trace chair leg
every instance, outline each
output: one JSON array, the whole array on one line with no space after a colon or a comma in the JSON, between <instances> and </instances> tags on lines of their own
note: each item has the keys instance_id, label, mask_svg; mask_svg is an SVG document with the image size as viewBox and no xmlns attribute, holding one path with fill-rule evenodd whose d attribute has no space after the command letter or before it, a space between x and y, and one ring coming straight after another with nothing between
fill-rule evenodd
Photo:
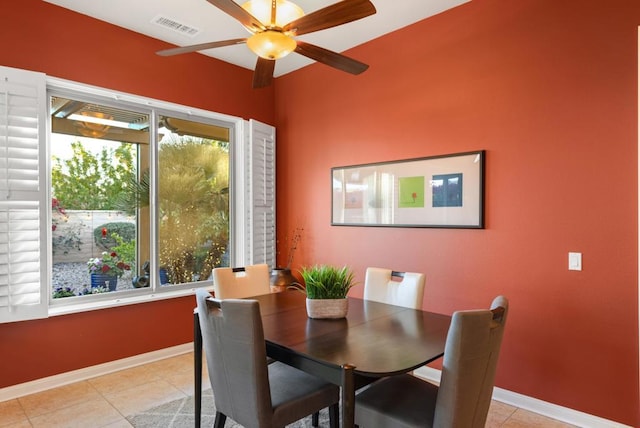
<instances>
[{"instance_id":1,"label":"chair leg","mask_svg":"<svg viewBox=\"0 0 640 428\"><path fill-rule=\"evenodd\" d=\"M329 407L329 415L330 427L333 428L338 428L339 424L339 405L340 404L336 403Z\"/></svg>"},{"instance_id":2,"label":"chair leg","mask_svg":"<svg viewBox=\"0 0 640 428\"><path fill-rule=\"evenodd\" d=\"M214 427L215 428L224 428L224 427L226 420L226 415L222 413L217 411L215 416Z\"/></svg>"},{"instance_id":3,"label":"chair leg","mask_svg":"<svg viewBox=\"0 0 640 428\"><path fill-rule=\"evenodd\" d=\"M319 412L314 412L312 416L312 427L316 428L317 427L319 426Z\"/></svg>"},{"instance_id":4,"label":"chair leg","mask_svg":"<svg viewBox=\"0 0 640 428\"><path fill-rule=\"evenodd\" d=\"M201 411L202 389L202 377L203 355L202 351L203 347L201 330L197 312L194 312L194 378L195 380L194 385L195 389L194 393L195 413L195 428L200 428L201 424Z\"/></svg>"}]
</instances>

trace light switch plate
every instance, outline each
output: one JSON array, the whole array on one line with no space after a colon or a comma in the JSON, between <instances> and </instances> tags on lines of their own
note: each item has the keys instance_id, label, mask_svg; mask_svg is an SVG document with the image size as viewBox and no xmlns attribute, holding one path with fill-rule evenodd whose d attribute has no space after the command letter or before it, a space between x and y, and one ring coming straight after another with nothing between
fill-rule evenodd
<instances>
[{"instance_id":1,"label":"light switch plate","mask_svg":"<svg viewBox=\"0 0 640 428\"><path fill-rule=\"evenodd\" d=\"M568 269L571 270L581 271L582 269L582 255L581 253L573 252L569 252L568 261Z\"/></svg>"}]
</instances>

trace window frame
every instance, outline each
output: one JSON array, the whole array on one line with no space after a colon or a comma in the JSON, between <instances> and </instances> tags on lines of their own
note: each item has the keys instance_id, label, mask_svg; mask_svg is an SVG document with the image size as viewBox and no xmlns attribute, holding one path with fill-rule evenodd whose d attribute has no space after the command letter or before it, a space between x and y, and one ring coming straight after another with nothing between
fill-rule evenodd
<instances>
[{"instance_id":1,"label":"window frame","mask_svg":"<svg viewBox=\"0 0 640 428\"><path fill-rule=\"evenodd\" d=\"M149 114L151 124L149 133L150 155L150 177L157 187L157 170L158 166L157 147L157 124L159 115L167 115L227 127L230 131L230 191L233 196L230 202L230 219L237 219L235 207L238 199L243 194L235 187L234 170L244 170L243 159L236 155L238 145L242 143L246 125L244 119L236 117L168 102L128 94L47 76L46 80L47 100L53 95L89 101L142 112ZM90 297L86 301L67 303L62 299L48 299L49 315L58 315L85 311L192 295L196 288L212 288L212 280L205 280L195 283L179 284L164 288L137 289L115 294L107 293ZM150 196L150 204L157 209L150 210L151 258L151 268L153 273L157 257L158 246L157 207L156 195L153 191ZM52 264L51 255L51 228L45 226L48 238L46 242L49 262L47 268L49 274L44 282L50 296ZM51 196L51 163L47 158L45 188L49 201ZM233 242L242 246L242 242L235 238L238 221L230 221L230 235ZM244 260L237 260L243 252L235 251L231 255L231 265L244 264ZM47 114L47 154L50 147L51 118ZM51 224L51 210L47 210L46 224Z\"/></svg>"},{"instance_id":2,"label":"window frame","mask_svg":"<svg viewBox=\"0 0 640 428\"><path fill-rule=\"evenodd\" d=\"M209 288L213 285L211 280L179 285L164 289L160 292L151 288L132 293L128 291L103 298L57 305L52 305L51 290L52 286L51 173L50 151L51 140L50 95L61 95L150 113L150 123L156 124L150 131L150 144L157 145L157 119L159 114L168 114L177 117L229 127L230 135L230 167L229 171L230 203L230 240L235 244L230 256L230 265L237 266L266 262L254 256L254 248L269 249L273 246L270 257L275 257L275 128L255 121L146 97L138 96L48 76L42 73L0 66L0 74L10 84L24 85L37 93L37 111L35 116L28 119L38 129L38 182L39 244L40 261L39 265L39 301L9 307L0 315L0 323L19 321L154 301L193 295L195 288ZM269 233L254 234L250 221L258 208L261 214L266 209L271 211L272 223L265 228ZM267 174L262 171L260 181L254 182L253 156L264 156L265 146L273 155L268 158ZM153 254L157 254L157 203L150 216ZM150 159L152 180L157 180L157 150L151 150ZM11 266L11 262L5 262L12 254L10 249L4 253L5 259L0 258L0 270ZM267 194L261 196L262 188L252 189L257 185L270 189ZM270 205L258 204L266 197L270 198ZM157 195L152 192L151 200L154 204ZM8 134L0 132L0 138L8 138ZM256 151L251 147L255 144L261 148ZM9 301L13 297L9 284ZM250 199L245 198L247 194L253 195ZM0 160L7 162L6 156ZM7 223L0 225L7 228Z\"/></svg>"}]
</instances>

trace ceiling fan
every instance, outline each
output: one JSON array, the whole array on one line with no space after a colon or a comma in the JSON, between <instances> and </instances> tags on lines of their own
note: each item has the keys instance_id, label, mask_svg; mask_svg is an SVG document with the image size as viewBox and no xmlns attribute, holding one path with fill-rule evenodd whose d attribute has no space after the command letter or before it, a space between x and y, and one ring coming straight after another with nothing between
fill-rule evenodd
<instances>
[{"instance_id":1,"label":"ceiling fan","mask_svg":"<svg viewBox=\"0 0 640 428\"><path fill-rule=\"evenodd\" d=\"M294 51L302 55L340 70L356 75L366 71L368 65L338 53L296 39L293 37L337 26L363 18L377 12L370 0L343 0L306 15L299 6L287 0L249 0L241 6L232 0L206 0L210 3L240 22L252 35L248 37L200 44L157 51L160 56L168 56L227 46L245 43L258 56L253 81L253 88L261 88L271 85L276 60L285 56Z\"/></svg>"}]
</instances>

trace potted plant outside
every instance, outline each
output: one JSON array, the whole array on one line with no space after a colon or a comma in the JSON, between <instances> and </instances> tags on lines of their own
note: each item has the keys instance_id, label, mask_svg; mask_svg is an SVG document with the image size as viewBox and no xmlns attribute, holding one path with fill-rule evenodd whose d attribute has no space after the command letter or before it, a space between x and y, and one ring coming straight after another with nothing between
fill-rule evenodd
<instances>
[{"instance_id":1,"label":"potted plant outside","mask_svg":"<svg viewBox=\"0 0 640 428\"><path fill-rule=\"evenodd\" d=\"M102 252L102 257L94 258L90 258L87 264L91 279L91 288L101 287L108 288L111 292L116 290L118 278L122 276L126 270L130 270L131 269L130 265L121 260L119 256L116 252Z\"/></svg>"},{"instance_id":2,"label":"potted plant outside","mask_svg":"<svg viewBox=\"0 0 640 428\"><path fill-rule=\"evenodd\" d=\"M350 268L346 266L340 268L328 265L315 265L311 267L303 267L300 273L305 283L304 291L307 297L306 301L307 313L310 318L344 318L348 310L348 302L347 295L350 289L355 285L354 280L354 275Z\"/></svg>"}]
</instances>

